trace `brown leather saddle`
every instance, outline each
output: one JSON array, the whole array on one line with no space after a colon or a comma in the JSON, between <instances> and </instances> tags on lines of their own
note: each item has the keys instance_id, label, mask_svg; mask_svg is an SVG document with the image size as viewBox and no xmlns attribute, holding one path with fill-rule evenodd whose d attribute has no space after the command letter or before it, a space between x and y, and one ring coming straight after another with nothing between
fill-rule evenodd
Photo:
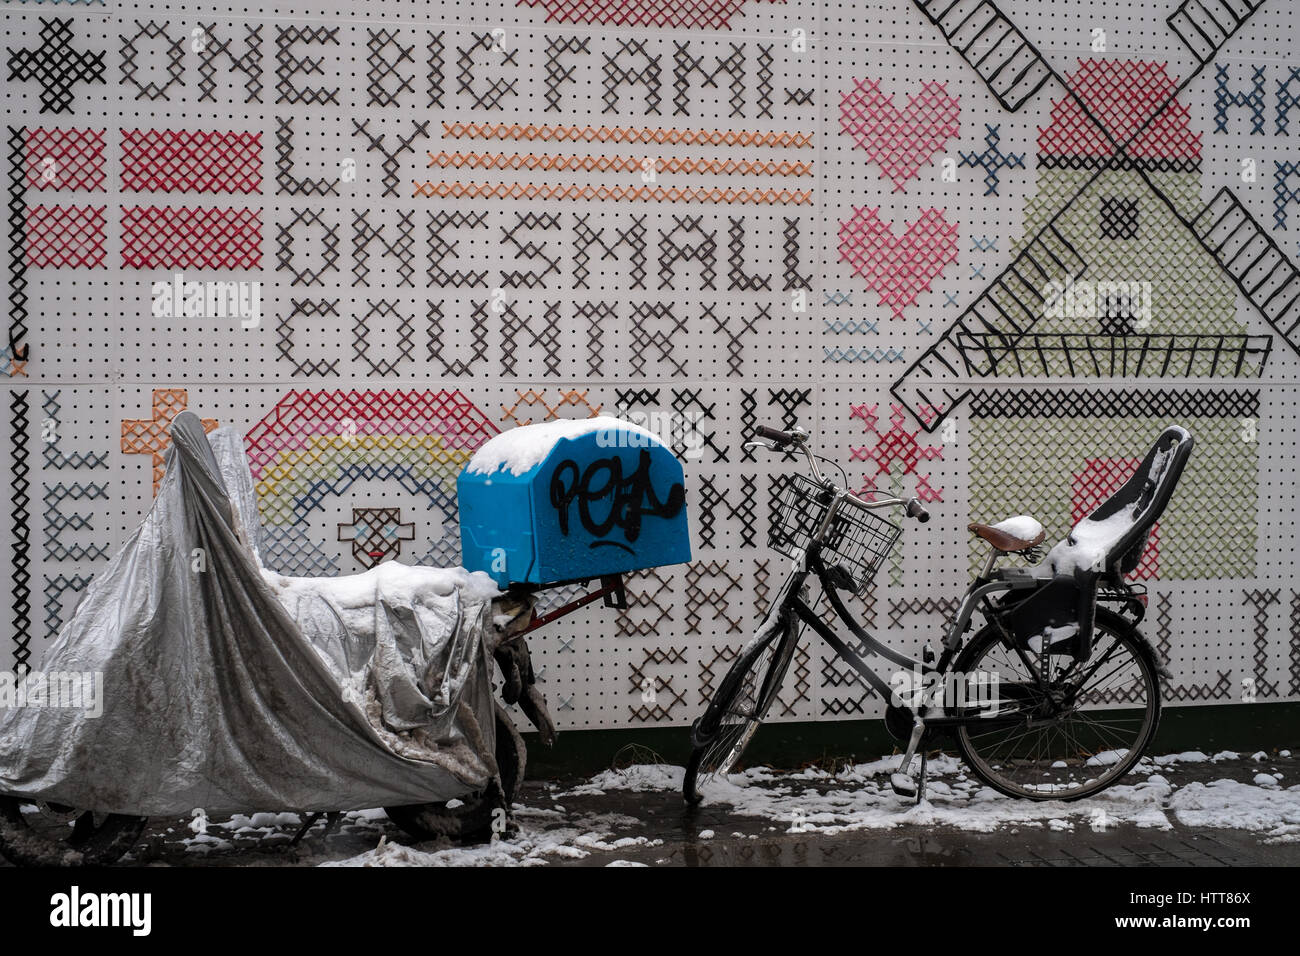
<instances>
[{"instance_id":1,"label":"brown leather saddle","mask_svg":"<svg viewBox=\"0 0 1300 956\"><path fill-rule=\"evenodd\" d=\"M968 524L968 530L982 538L998 551L1009 553L1023 551L1041 544L1045 538L1045 531L1040 528L1037 534L1032 538L1022 538L994 526L976 522Z\"/></svg>"}]
</instances>

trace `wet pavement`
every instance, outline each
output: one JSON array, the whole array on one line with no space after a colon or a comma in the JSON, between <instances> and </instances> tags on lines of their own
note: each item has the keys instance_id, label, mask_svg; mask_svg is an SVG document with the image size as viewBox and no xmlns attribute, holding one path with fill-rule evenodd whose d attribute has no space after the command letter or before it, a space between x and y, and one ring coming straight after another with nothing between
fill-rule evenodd
<instances>
[{"instance_id":1,"label":"wet pavement","mask_svg":"<svg viewBox=\"0 0 1300 956\"><path fill-rule=\"evenodd\" d=\"M493 843L462 847L410 839L379 810L349 813L334 832L326 833L323 819L292 847L301 818L294 814L256 814L224 820L152 820L138 849L122 862L126 866L497 865L796 866L1197 866L1300 865L1300 762L1288 755L1230 755L1149 762L1103 796L1072 804L1037 804L1000 797L970 778L956 761L937 762L927 803L915 807L890 793L883 762L827 772L780 773L760 768L709 790L704 805L688 811L679 794L680 768L637 765L591 778L526 782L516 808L516 830Z\"/></svg>"}]
</instances>

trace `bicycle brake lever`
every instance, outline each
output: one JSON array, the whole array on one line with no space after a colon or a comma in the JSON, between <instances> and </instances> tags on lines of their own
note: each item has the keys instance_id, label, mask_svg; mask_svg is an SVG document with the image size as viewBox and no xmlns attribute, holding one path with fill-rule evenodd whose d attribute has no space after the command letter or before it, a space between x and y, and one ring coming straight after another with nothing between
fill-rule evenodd
<instances>
[{"instance_id":1,"label":"bicycle brake lever","mask_svg":"<svg viewBox=\"0 0 1300 956\"><path fill-rule=\"evenodd\" d=\"M743 443L742 447L746 449L753 448L763 448L770 451L777 450L777 446L773 443L761 440L751 440Z\"/></svg>"}]
</instances>

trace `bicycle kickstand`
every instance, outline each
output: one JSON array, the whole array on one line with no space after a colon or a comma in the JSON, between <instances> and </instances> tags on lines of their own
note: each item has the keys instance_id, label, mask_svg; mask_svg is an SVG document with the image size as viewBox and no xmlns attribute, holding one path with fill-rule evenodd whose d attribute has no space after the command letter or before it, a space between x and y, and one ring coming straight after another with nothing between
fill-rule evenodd
<instances>
[{"instance_id":1,"label":"bicycle kickstand","mask_svg":"<svg viewBox=\"0 0 1300 956\"><path fill-rule=\"evenodd\" d=\"M923 791L926 766L926 754L921 754L921 766L920 785L910 777L910 768L925 729L924 720L917 715L914 720L907 750L900 764L899 770L890 776L891 786L895 793L901 796L919 800Z\"/></svg>"}]
</instances>

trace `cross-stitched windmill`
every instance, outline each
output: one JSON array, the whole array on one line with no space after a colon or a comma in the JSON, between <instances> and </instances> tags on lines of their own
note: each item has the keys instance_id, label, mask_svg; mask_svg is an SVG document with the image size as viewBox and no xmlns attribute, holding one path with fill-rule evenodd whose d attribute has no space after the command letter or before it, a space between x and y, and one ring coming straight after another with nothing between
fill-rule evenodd
<instances>
[{"instance_id":1,"label":"cross-stitched windmill","mask_svg":"<svg viewBox=\"0 0 1300 956\"><path fill-rule=\"evenodd\" d=\"M977 520L1028 509L1059 535L1126 477L1135 465L1122 452L1161 419L1176 415L1195 427L1201 452L1182 515L1158 528L1137 572L1137 577L1191 578L1254 573L1255 511L1221 504L1254 500L1258 456L1236 429L1258 417L1259 394L1240 389L1171 389L1177 380L1260 376L1273 343L1270 336L1249 336L1235 305L1239 290L1290 347L1300 352L1300 273L1227 188L1206 204L1200 200L1201 145L1179 96L1260 5L1184 2L1166 20L1197 61L1181 83L1161 63L1086 59L1067 78L1056 71L1027 38L989 0L915 0L916 4L981 78L1002 107L1014 113L1050 80L1062 88L1037 141L1037 192L1026 205L1024 229L1008 266L892 388L925 429L932 430L965 398L970 397L970 515ZM995 382L1005 378L1160 379L1162 388L1041 389ZM1032 464L1013 473L1002 464L1010 447ZM1210 560L1202 541L1222 542ZM979 391L959 383L974 379L988 381ZM1233 531L1215 536L1216 525Z\"/></svg>"},{"instance_id":2,"label":"cross-stitched windmill","mask_svg":"<svg viewBox=\"0 0 1300 956\"><path fill-rule=\"evenodd\" d=\"M1061 375L1102 377L1231 376L1260 374L1272 339L1246 337L1221 307L1215 283L1205 331L1180 327L1176 318L1187 311L1187 296L1173 295L1156 318L1128 287L1104 286L1100 312L1087 310L1094 321L1084 327L1044 324L1078 302L1064 291L1089 281L1093 292L1117 269L1116 243L1133 243L1140 230L1164 235L1167 254L1199 246L1192 260L1166 263L1159 276L1188 267L1191 281L1210 281L1205 271L1211 260L1290 346L1300 353L1300 272L1228 188L1221 189L1207 205L1199 202L1195 179L1199 145L1186 129L1186 111L1177 98L1244 24L1259 3L1243 4L1240 12L1187 0L1166 21L1196 58L1197 66L1179 83L1153 64L1088 61L1069 80L1059 75L1020 31L988 0L915 0L917 6L982 78L1003 107L1015 112L1049 80L1056 80L1065 91L1040 142L1039 197L1027 211L1025 233L1010 264L893 386L892 392L931 431L970 393L960 381L1007 376ZM938 407L944 411L925 419L919 409Z\"/></svg>"},{"instance_id":3,"label":"cross-stitched windmill","mask_svg":"<svg viewBox=\"0 0 1300 956\"><path fill-rule=\"evenodd\" d=\"M1162 63L1087 59L1065 80L1072 95L1054 101L1049 124L1040 130L1037 142L1037 193L1026 203L1024 237L1013 246L1013 254L1036 255L1032 247L1049 227L1062 257L1071 252L1086 268L1073 283L1049 282L1033 330L1009 348L1004 333L963 331L960 346L986 356L992 375L1071 377L1156 376L1161 378L1259 376L1272 339L1248 336L1235 311L1235 288L1217 263L1180 221L1200 212L1202 138L1190 128L1188 109L1171 96L1175 86ZM1021 305L1011 287L995 286L992 297L1000 311L1010 314ZM1132 142L1122 154L1110 143L1093 117L1118 139Z\"/></svg>"},{"instance_id":4,"label":"cross-stitched windmill","mask_svg":"<svg viewBox=\"0 0 1300 956\"><path fill-rule=\"evenodd\" d=\"M1236 290L1230 277L1185 223L1200 213L1202 143L1163 63L1092 59L1066 78L1068 95L1055 101L1037 140L1037 191L1026 204L1024 235L1012 248L1017 261L1077 261L1084 266L1071 282L1057 282L1037 309L1033 328L1012 340L1005 332L962 330L954 339L967 353L985 358L990 376L1090 379L1124 377L1160 378L1162 390L982 391L972 398L970 508L976 521L1026 508L1058 535L1080 520L1126 480L1139 463L1127 452L1175 415L1195 430L1202 453L1184 490L1188 510L1156 527L1134 578L1209 577L1230 568L1243 575L1254 573L1254 511L1224 504L1253 500L1257 463L1253 448L1239 441L1239 421L1257 415L1257 396L1240 389L1182 391L1172 388L1178 379L1258 377L1271 349L1271 337L1248 335L1236 308ZM1012 316L1026 304L1015 286L1005 281L992 286L984 300L1002 316ZM1215 546L1216 560L1205 561L1206 515L1236 530ZM1006 467L1003 449L1033 450L1033 463Z\"/></svg>"}]
</instances>

